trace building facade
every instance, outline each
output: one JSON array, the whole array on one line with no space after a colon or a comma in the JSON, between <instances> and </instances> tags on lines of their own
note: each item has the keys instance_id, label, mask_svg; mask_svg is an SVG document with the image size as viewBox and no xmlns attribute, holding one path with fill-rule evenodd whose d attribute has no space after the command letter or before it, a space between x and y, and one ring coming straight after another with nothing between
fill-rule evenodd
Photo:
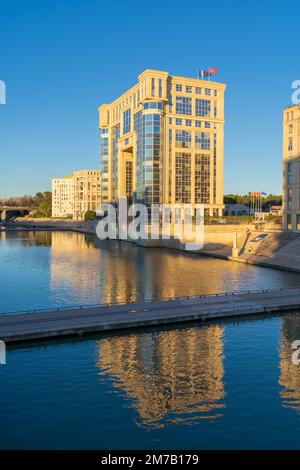
<instances>
[{"instance_id":1,"label":"building facade","mask_svg":"<svg viewBox=\"0 0 300 470\"><path fill-rule=\"evenodd\" d=\"M225 216L249 216L250 214L250 207L246 205L236 203L238 204L225 204L224 215Z\"/></svg>"},{"instance_id":2,"label":"building facade","mask_svg":"<svg viewBox=\"0 0 300 470\"><path fill-rule=\"evenodd\" d=\"M79 220L84 218L84 213L90 210L95 211L99 209L101 202L101 176L100 171L94 170L81 170L73 173L74 187L74 218Z\"/></svg>"},{"instance_id":3,"label":"building facade","mask_svg":"<svg viewBox=\"0 0 300 470\"><path fill-rule=\"evenodd\" d=\"M79 220L83 219L86 212L90 210L95 211L99 209L101 202L101 173L97 170L81 170L72 173L72 175L61 178L52 179L52 217L67 217Z\"/></svg>"},{"instance_id":4,"label":"building facade","mask_svg":"<svg viewBox=\"0 0 300 470\"><path fill-rule=\"evenodd\" d=\"M111 104L104 104L99 107L101 159L102 203L117 203L119 197L127 196L128 200L149 204L204 204L206 215L222 215L223 206L224 103L224 94L226 86L220 83L192 78L171 76L166 72L154 70L145 70L138 78L138 83Z\"/></svg>"},{"instance_id":5,"label":"building facade","mask_svg":"<svg viewBox=\"0 0 300 470\"><path fill-rule=\"evenodd\" d=\"M282 217L283 215L283 207L281 206L271 206L269 210L270 215L277 217Z\"/></svg>"},{"instance_id":6,"label":"building facade","mask_svg":"<svg viewBox=\"0 0 300 470\"><path fill-rule=\"evenodd\" d=\"M283 115L283 228L291 230L300 230L300 105L285 108Z\"/></svg>"},{"instance_id":7,"label":"building facade","mask_svg":"<svg viewBox=\"0 0 300 470\"><path fill-rule=\"evenodd\" d=\"M59 178L52 178L52 217L63 218L68 218L73 217L74 205L74 183L72 175Z\"/></svg>"}]
</instances>

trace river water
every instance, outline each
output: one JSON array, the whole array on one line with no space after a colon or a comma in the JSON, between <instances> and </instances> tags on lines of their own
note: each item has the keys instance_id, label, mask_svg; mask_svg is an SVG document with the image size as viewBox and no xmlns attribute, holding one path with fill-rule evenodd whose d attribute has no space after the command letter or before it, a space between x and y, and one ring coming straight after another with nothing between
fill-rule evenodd
<instances>
[{"instance_id":1,"label":"river water","mask_svg":"<svg viewBox=\"0 0 300 470\"><path fill-rule=\"evenodd\" d=\"M0 366L0 391L1 415L0 448L100 448L200 448L300 448L300 366L292 362L292 342L300 339L300 314L287 314L274 317L216 323L206 326L195 324L149 329L70 340L60 340L52 343L9 348L5 365ZM300 275L161 249L143 249L127 243L97 241L93 237L77 233L1 232L0 237L0 312L4 312L68 305L156 298L251 289L300 286Z\"/></svg>"}]
</instances>

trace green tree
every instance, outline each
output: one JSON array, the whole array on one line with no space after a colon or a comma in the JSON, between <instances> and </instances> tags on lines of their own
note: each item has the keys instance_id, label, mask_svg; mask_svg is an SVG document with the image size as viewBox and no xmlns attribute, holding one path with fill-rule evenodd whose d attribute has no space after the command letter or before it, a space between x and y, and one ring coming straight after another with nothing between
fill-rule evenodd
<instances>
[{"instance_id":1,"label":"green tree","mask_svg":"<svg viewBox=\"0 0 300 470\"><path fill-rule=\"evenodd\" d=\"M96 212L91 210L89 210L85 212L85 217L84 215L85 221L92 221L96 219Z\"/></svg>"},{"instance_id":2,"label":"green tree","mask_svg":"<svg viewBox=\"0 0 300 470\"><path fill-rule=\"evenodd\" d=\"M51 217L52 213L52 193L50 192L44 192L42 195L42 199L38 207L37 217Z\"/></svg>"},{"instance_id":3,"label":"green tree","mask_svg":"<svg viewBox=\"0 0 300 470\"><path fill-rule=\"evenodd\" d=\"M249 206L251 202L251 198L250 194L243 195L237 194L226 194L228 195L224 195L224 204L243 204ZM281 195L277 195L269 194L269 195L262 198L262 204L263 210L268 211L269 211L270 207L274 205L278 206L282 205L282 197Z\"/></svg>"},{"instance_id":4,"label":"green tree","mask_svg":"<svg viewBox=\"0 0 300 470\"><path fill-rule=\"evenodd\" d=\"M231 194L227 194L229 195L224 195L224 204L235 204L237 200L237 195Z\"/></svg>"}]
</instances>

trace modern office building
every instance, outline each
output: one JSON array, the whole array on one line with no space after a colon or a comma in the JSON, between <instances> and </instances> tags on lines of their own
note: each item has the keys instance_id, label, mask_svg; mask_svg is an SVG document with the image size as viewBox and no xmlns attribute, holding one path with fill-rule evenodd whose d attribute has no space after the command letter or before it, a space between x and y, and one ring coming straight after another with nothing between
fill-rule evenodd
<instances>
[{"instance_id":1,"label":"modern office building","mask_svg":"<svg viewBox=\"0 0 300 470\"><path fill-rule=\"evenodd\" d=\"M59 178L52 178L52 217L64 218L68 218L73 217L74 203L74 183L72 175Z\"/></svg>"},{"instance_id":2,"label":"modern office building","mask_svg":"<svg viewBox=\"0 0 300 470\"><path fill-rule=\"evenodd\" d=\"M171 76L166 72L154 70L145 70L138 78L138 83L110 104L102 104L99 108L100 132L101 146L102 202L116 203L119 197L126 196L131 201L143 202L148 205L153 203L166 204L203 204L207 215L222 215L223 205L224 101L225 85L217 82L176 76Z\"/></svg>"},{"instance_id":3,"label":"modern office building","mask_svg":"<svg viewBox=\"0 0 300 470\"><path fill-rule=\"evenodd\" d=\"M95 211L100 208L101 200L101 187L100 182L101 180L100 171L94 170L82 170L71 173L71 175L60 178L56 178L52 179L52 217L57 217L72 218L77 220L84 219L85 212L89 210Z\"/></svg>"},{"instance_id":4,"label":"modern office building","mask_svg":"<svg viewBox=\"0 0 300 470\"><path fill-rule=\"evenodd\" d=\"M283 115L283 228L291 230L300 230L300 105L295 105L285 109Z\"/></svg>"}]
</instances>

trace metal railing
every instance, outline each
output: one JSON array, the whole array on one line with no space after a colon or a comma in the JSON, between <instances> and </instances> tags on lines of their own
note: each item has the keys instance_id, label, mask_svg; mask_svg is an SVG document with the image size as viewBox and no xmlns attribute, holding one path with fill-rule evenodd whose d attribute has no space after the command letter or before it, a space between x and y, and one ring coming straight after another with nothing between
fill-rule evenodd
<instances>
[{"instance_id":1,"label":"metal railing","mask_svg":"<svg viewBox=\"0 0 300 470\"><path fill-rule=\"evenodd\" d=\"M204 219L204 225L246 225L248 224L253 225L258 223L254 216L241 215L241 216L205 216Z\"/></svg>"},{"instance_id":2,"label":"metal railing","mask_svg":"<svg viewBox=\"0 0 300 470\"><path fill-rule=\"evenodd\" d=\"M45 312L57 312L75 309L83 310L85 309L99 307L115 307L129 305L137 305L158 302L164 302L186 300L200 299L220 297L257 294L272 293L276 293L285 291L300 290L300 285L295 287L287 287L268 289L263 289L239 291L223 292L218 293L184 296L161 298L142 299L136 300L130 300L126 302L114 302L90 304L86 304L82 305L78 304L56 307L18 311L0 312L0 316L24 314L40 313Z\"/></svg>"}]
</instances>

